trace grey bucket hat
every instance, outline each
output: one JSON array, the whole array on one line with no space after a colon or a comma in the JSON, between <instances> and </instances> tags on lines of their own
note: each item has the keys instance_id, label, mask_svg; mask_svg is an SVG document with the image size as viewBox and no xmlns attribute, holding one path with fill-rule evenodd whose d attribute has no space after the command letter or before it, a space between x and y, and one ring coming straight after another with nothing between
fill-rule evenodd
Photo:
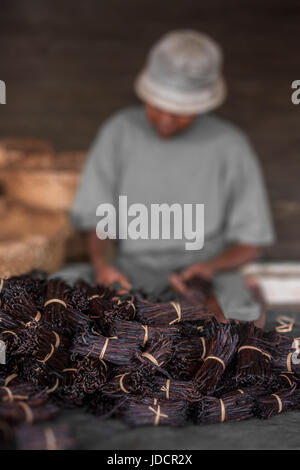
<instances>
[{"instance_id":1,"label":"grey bucket hat","mask_svg":"<svg viewBox=\"0 0 300 470\"><path fill-rule=\"evenodd\" d=\"M184 30L167 33L150 51L146 66L138 76L135 82L135 91L142 100L167 111L179 114L197 114L209 111L220 105L226 97L226 89L225 82L221 73L222 63L222 53L220 47L209 37L195 31Z\"/></svg>"}]
</instances>

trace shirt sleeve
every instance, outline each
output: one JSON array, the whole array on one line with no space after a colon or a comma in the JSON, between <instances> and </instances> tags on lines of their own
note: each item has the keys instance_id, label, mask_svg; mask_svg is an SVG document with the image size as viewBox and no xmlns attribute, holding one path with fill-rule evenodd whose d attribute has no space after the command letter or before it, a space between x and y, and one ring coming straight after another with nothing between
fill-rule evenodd
<instances>
[{"instance_id":1,"label":"shirt sleeve","mask_svg":"<svg viewBox=\"0 0 300 470\"><path fill-rule=\"evenodd\" d=\"M246 138L242 134L232 150L235 158L231 170L229 181L229 193L226 222L225 236L227 242L261 245L268 245L274 242L274 234L271 214L262 173L261 169L254 151Z\"/></svg>"},{"instance_id":2,"label":"shirt sleeve","mask_svg":"<svg viewBox=\"0 0 300 470\"><path fill-rule=\"evenodd\" d=\"M97 225L98 219L96 215L96 210L99 204L104 203L114 204L118 177L118 164L117 159L119 156L118 124L113 121L106 124L101 128L90 150L87 160L77 192L70 215L73 226L82 231L94 229Z\"/></svg>"}]
</instances>

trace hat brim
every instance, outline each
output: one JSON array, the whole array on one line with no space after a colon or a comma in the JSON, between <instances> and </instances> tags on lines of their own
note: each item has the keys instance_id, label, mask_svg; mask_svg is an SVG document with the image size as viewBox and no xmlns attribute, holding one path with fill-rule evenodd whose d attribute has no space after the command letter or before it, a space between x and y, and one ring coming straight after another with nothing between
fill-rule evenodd
<instances>
[{"instance_id":1,"label":"hat brim","mask_svg":"<svg viewBox=\"0 0 300 470\"><path fill-rule=\"evenodd\" d=\"M153 81L149 76L145 68L138 76L134 84L135 92L140 99L166 111L182 115L199 114L204 113L216 108L222 104L226 97L226 85L223 76L220 76L213 84L198 91L194 91L190 92L172 89L163 86Z\"/></svg>"}]
</instances>

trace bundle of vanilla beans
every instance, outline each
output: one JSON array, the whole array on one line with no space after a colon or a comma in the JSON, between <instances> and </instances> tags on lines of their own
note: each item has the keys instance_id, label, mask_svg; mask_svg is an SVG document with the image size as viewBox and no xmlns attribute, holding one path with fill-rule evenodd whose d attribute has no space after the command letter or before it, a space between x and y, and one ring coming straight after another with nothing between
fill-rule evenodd
<instances>
[{"instance_id":1,"label":"bundle of vanilla beans","mask_svg":"<svg viewBox=\"0 0 300 470\"><path fill-rule=\"evenodd\" d=\"M0 281L0 339L5 346L5 364L0 365L0 441L8 440L21 448L71 448L75 444L69 429L48 426L41 428L34 424L48 422L64 407L81 406L101 417L117 417L132 425L162 425L181 426L189 422L197 424L244 420L254 416L263 419L287 411L300 409L300 362L298 358L298 343L293 337L256 328L253 323L229 321L220 322L209 309L207 300L213 290L207 282L195 279L188 287L196 292L190 298L179 298L166 302L149 300L140 291L120 295L116 289L99 286L92 286L80 281L71 287L59 279L48 280L44 273L36 273Z\"/></svg>"}]
</instances>

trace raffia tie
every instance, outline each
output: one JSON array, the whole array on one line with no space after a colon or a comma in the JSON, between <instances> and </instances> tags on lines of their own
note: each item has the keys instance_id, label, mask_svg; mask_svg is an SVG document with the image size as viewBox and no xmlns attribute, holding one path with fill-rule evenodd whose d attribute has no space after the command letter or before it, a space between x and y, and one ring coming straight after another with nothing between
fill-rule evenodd
<instances>
[{"instance_id":1,"label":"raffia tie","mask_svg":"<svg viewBox=\"0 0 300 470\"><path fill-rule=\"evenodd\" d=\"M7 377L6 377L5 381L4 386L7 387L9 383L17 377L18 377L18 374L14 373L12 374Z\"/></svg>"},{"instance_id":2,"label":"raffia tie","mask_svg":"<svg viewBox=\"0 0 300 470\"><path fill-rule=\"evenodd\" d=\"M45 308L49 305L53 303L57 303L60 304L66 308L67 306L67 305L63 300L55 298L51 299L50 299L44 303L44 308Z\"/></svg>"},{"instance_id":3,"label":"raffia tie","mask_svg":"<svg viewBox=\"0 0 300 470\"><path fill-rule=\"evenodd\" d=\"M210 359L213 360L218 361L222 366L224 371L226 368L224 361L216 356L210 355L211 356L207 356L204 360L204 362Z\"/></svg>"},{"instance_id":4,"label":"raffia tie","mask_svg":"<svg viewBox=\"0 0 300 470\"><path fill-rule=\"evenodd\" d=\"M143 330L144 328L145 333L143 342L144 346L148 341L149 337L149 330L147 325L142 325Z\"/></svg>"},{"instance_id":5,"label":"raffia tie","mask_svg":"<svg viewBox=\"0 0 300 470\"><path fill-rule=\"evenodd\" d=\"M5 391L7 393L7 397L10 402L12 402L14 399L14 397L11 391L7 386L2 386L4 387L0 387L0 389Z\"/></svg>"},{"instance_id":6,"label":"raffia tie","mask_svg":"<svg viewBox=\"0 0 300 470\"><path fill-rule=\"evenodd\" d=\"M258 348L254 346L247 345L243 346L238 349L238 353L243 350L254 350L260 353L265 356L270 360L272 359L272 356L259 348Z\"/></svg>"},{"instance_id":7,"label":"raffia tie","mask_svg":"<svg viewBox=\"0 0 300 470\"><path fill-rule=\"evenodd\" d=\"M282 413L281 412L283 408L282 401L280 397L276 394L270 394L275 397L278 403L278 413Z\"/></svg>"},{"instance_id":8,"label":"raffia tie","mask_svg":"<svg viewBox=\"0 0 300 470\"><path fill-rule=\"evenodd\" d=\"M290 352L287 356L287 371L290 373L294 372L292 370L292 360L293 352Z\"/></svg>"},{"instance_id":9,"label":"raffia tie","mask_svg":"<svg viewBox=\"0 0 300 470\"><path fill-rule=\"evenodd\" d=\"M93 295L89 297L88 298L89 301L99 298L99 299L103 298L104 294L100 295L98 294L94 294L96 295Z\"/></svg>"},{"instance_id":10,"label":"raffia tie","mask_svg":"<svg viewBox=\"0 0 300 470\"><path fill-rule=\"evenodd\" d=\"M166 392L166 399L169 400L170 398L170 386L171 380L169 379L166 380L166 385L161 387L161 390Z\"/></svg>"},{"instance_id":11,"label":"raffia tie","mask_svg":"<svg viewBox=\"0 0 300 470\"><path fill-rule=\"evenodd\" d=\"M51 343L50 348L51 348L49 353L45 356L45 358L41 360L37 360L37 362L44 363L46 363L52 356L54 352L54 347Z\"/></svg>"},{"instance_id":12,"label":"raffia tie","mask_svg":"<svg viewBox=\"0 0 300 470\"><path fill-rule=\"evenodd\" d=\"M32 424L33 422L33 414L31 408L25 403L21 401L19 404L22 408L25 414L25 419L27 424Z\"/></svg>"},{"instance_id":13,"label":"raffia tie","mask_svg":"<svg viewBox=\"0 0 300 470\"><path fill-rule=\"evenodd\" d=\"M34 321L39 322L41 318L41 314L38 310L34 319ZM26 323L25 326L29 326L33 323L30 321Z\"/></svg>"},{"instance_id":14,"label":"raffia tie","mask_svg":"<svg viewBox=\"0 0 300 470\"><path fill-rule=\"evenodd\" d=\"M280 325L275 328L277 333L287 333L292 331L295 323L295 320L292 318L287 316L281 315L283 316L278 316L276 320L279 324Z\"/></svg>"},{"instance_id":15,"label":"raffia tie","mask_svg":"<svg viewBox=\"0 0 300 470\"><path fill-rule=\"evenodd\" d=\"M9 330L5 330L4 332L3 330L1 334L3 335L4 334L11 334L17 338L18 338L18 335L13 331Z\"/></svg>"},{"instance_id":16,"label":"raffia tie","mask_svg":"<svg viewBox=\"0 0 300 470\"><path fill-rule=\"evenodd\" d=\"M172 301L170 303L174 308L177 314L177 318L169 323L169 325L171 325L173 324L181 321L181 316L182 314L180 304L176 302Z\"/></svg>"},{"instance_id":17,"label":"raffia tie","mask_svg":"<svg viewBox=\"0 0 300 470\"><path fill-rule=\"evenodd\" d=\"M60 338L59 334L54 331L52 331L53 335L55 336L56 340L54 347L57 348L59 347L60 343Z\"/></svg>"},{"instance_id":18,"label":"raffia tie","mask_svg":"<svg viewBox=\"0 0 300 470\"><path fill-rule=\"evenodd\" d=\"M105 342L100 354L99 355L99 359L101 362L104 358L105 353L109 342L111 339L117 339L117 337L109 337L107 338L106 338Z\"/></svg>"},{"instance_id":19,"label":"raffia tie","mask_svg":"<svg viewBox=\"0 0 300 470\"><path fill-rule=\"evenodd\" d=\"M161 413L160 406L161 405L157 405L157 409L154 409L154 408L150 406L147 408L155 414L155 419L154 424L156 427L159 423L161 417L168 418L168 415L166 414Z\"/></svg>"},{"instance_id":20,"label":"raffia tie","mask_svg":"<svg viewBox=\"0 0 300 470\"><path fill-rule=\"evenodd\" d=\"M115 378L119 378L120 387L123 392L127 394L131 393L125 388L124 383L124 377L129 374L131 373L129 372L122 374L115 377Z\"/></svg>"},{"instance_id":21,"label":"raffia tie","mask_svg":"<svg viewBox=\"0 0 300 470\"><path fill-rule=\"evenodd\" d=\"M224 401L221 399L219 399L221 408L221 422L224 422L226 418L226 413Z\"/></svg>"},{"instance_id":22,"label":"raffia tie","mask_svg":"<svg viewBox=\"0 0 300 470\"><path fill-rule=\"evenodd\" d=\"M128 306L129 305L133 308L134 314L132 318L133 319L135 318L136 314L136 308L132 300L128 302Z\"/></svg>"},{"instance_id":23,"label":"raffia tie","mask_svg":"<svg viewBox=\"0 0 300 470\"><path fill-rule=\"evenodd\" d=\"M155 365L158 367L159 367L163 364L161 363L160 365L154 356L149 353L145 352L146 353L142 353L142 356L147 358L148 359Z\"/></svg>"},{"instance_id":24,"label":"raffia tie","mask_svg":"<svg viewBox=\"0 0 300 470\"><path fill-rule=\"evenodd\" d=\"M34 319L36 322L39 322L41 318L41 314L38 310L37 313Z\"/></svg>"},{"instance_id":25,"label":"raffia tie","mask_svg":"<svg viewBox=\"0 0 300 470\"><path fill-rule=\"evenodd\" d=\"M203 346L203 351L201 356L201 360L203 360L205 358L206 352L206 347L205 338L203 337L201 337L201 341Z\"/></svg>"},{"instance_id":26,"label":"raffia tie","mask_svg":"<svg viewBox=\"0 0 300 470\"><path fill-rule=\"evenodd\" d=\"M52 429L48 427L44 429L44 433L46 444L46 450L52 451L53 450L57 450L57 444L55 435Z\"/></svg>"},{"instance_id":27,"label":"raffia tie","mask_svg":"<svg viewBox=\"0 0 300 470\"><path fill-rule=\"evenodd\" d=\"M55 382L54 386L48 389L47 389L46 393L49 394L54 392L57 388L59 384L59 380L60 379L56 378L56 382Z\"/></svg>"},{"instance_id":28,"label":"raffia tie","mask_svg":"<svg viewBox=\"0 0 300 470\"><path fill-rule=\"evenodd\" d=\"M280 376L284 377L288 382L291 388L293 387L293 384L290 378L285 374L280 374Z\"/></svg>"}]
</instances>

